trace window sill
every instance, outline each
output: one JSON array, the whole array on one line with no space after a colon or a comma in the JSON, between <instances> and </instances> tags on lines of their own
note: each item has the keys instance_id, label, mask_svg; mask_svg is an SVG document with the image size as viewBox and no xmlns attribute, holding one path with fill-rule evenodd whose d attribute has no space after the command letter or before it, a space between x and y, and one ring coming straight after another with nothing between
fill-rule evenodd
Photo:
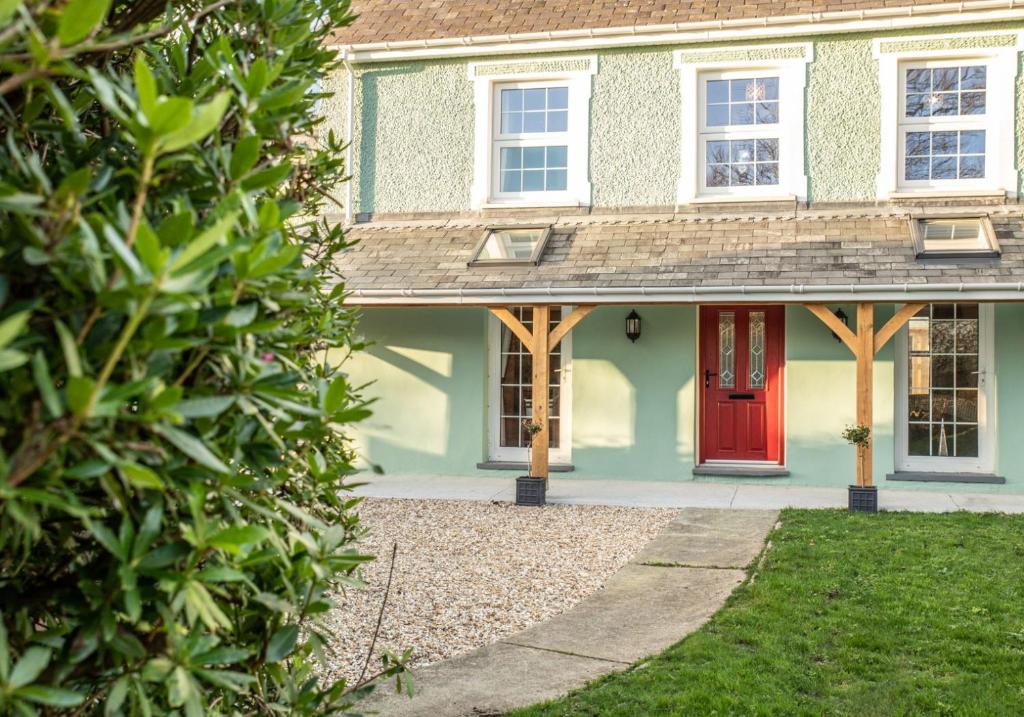
<instances>
[{"instance_id":1,"label":"window sill","mask_svg":"<svg viewBox=\"0 0 1024 717\"><path fill-rule=\"evenodd\" d=\"M557 208L576 209L589 207L589 204L577 201L558 200L546 202L542 201L528 200L517 201L513 200L506 201L489 201L480 205L480 209L534 208Z\"/></svg>"},{"instance_id":2,"label":"window sill","mask_svg":"<svg viewBox=\"0 0 1024 717\"><path fill-rule=\"evenodd\" d=\"M791 203L797 201L796 194L788 194L786 195L703 195L691 199L685 204L726 204L749 203L769 203L784 202Z\"/></svg>"},{"instance_id":3,"label":"window sill","mask_svg":"<svg viewBox=\"0 0 1024 717\"><path fill-rule=\"evenodd\" d=\"M922 190L890 192L884 199L896 200L919 199L976 198L992 198L1005 199L1008 192L1004 189L960 190L934 190L922 189Z\"/></svg>"},{"instance_id":4,"label":"window sill","mask_svg":"<svg viewBox=\"0 0 1024 717\"><path fill-rule=\"evenodd\" d=\"M504 461L484 461L476 464L477 469L484 470L513 471L526 471L530 468L527 462ZM570 472L574 472L574 465L570 464L549 464L549 472L555 473Z\"/></svg>"},{"instance_id":5,"label":"window sill","mask_svg":"<svg viewBox=\"0 0 1024 717\"><path fill-rule=\"evenodd\" d=\"M992 474L972 473L949 473L929 472L899 471L886 476L887 481L929 482L948 483L993 484L1006 484L1006 478Z\"/></svg>"}]
</instances>

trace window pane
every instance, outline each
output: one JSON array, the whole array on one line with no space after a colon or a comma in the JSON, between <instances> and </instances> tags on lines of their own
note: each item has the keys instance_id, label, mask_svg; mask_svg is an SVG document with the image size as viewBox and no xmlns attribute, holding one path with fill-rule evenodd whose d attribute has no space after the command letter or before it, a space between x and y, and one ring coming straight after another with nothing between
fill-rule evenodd
<instances>
[{"instance_id":1,"label":"window pane","mask_svg":"<svg viewBox=\"0 0 1024 717\"><path fill-rule=\"evenodd\" d=\"M549 170L546 174L547 179L546 188L547 191L565 191L567 187L567 172L564 170Z\"/></svg>"},{"instance_id":2,"label":"window pane","mask_svg":"<svg viewBox=\"0 0 1024 717\"><path fill-rule=\"evenodd\" d=\"M501 112L520 111L522 108L522 90L514 89L503 89L501 92Z\"/></svg>"},{"instance_id":3,"label":"window pane","mask_svg":"<svg viewBox=\"0 0 1024 717\"><path fill-rule=\"evenodd\" d=\"M545 186L544 181L544 172L541 170L527 170L523 172L523 191L543 191Z\"/></svg>"},{"instance_id":4,"label":"window pane","mask_svg":"<svg viewBox=\"0 0 1024 717\"><path fill-rule=\"evenodd\" d=\"M978 156L974 157L964 157L960 159L959 176L960 179L971 179L984 178L985 174L985 160L984 156Z\"/></svg>"},{"instance_id":5,"label":"window pane","mask_svg":"<svg viewBox=\"0 0 1024 717\"><path fill-rule=\"evenodd\" d=\"M567 146L548 146L546 150L547 167L563 168L567 167Z\"/></svg>"},{"instance_id":6,"label":"window pane","mask_svg":"<svg viewBox=\"0 0 1024 717\"><path fill-rule=\"evenodd\" d=\"M731 104L730 123L734 125L748 125L754 123L753 103Z\"/></svg>"},{"instance_id":7,"label":"window pane","mask_svg":"<svg viewBox=\"0 0 1024 717\"><path fill-rule=\"evenodd\" d=\"M756 124L773 124L778 122L778 102L761 102L756 105Z\"/></svg>"},{"instance_id":8,"label":"window pane","mask_svg":"<svg viewBox=\"0 0 1024 717\"><path fill-rule=\"evenodd\" d=\"M719 388L730 389L735 387L735 312L719 312L719 358L718 375Z\"/></svg>"},{"instance_id":9,"label":"window pane","mask_svg":"<svg viewBox=\"0 0 1024 717\"><path fill-rule=\"evenodd\" d=\"M544 112L534 112L528 111L523 114L523 131L528 133L545 132L545 118L546 116Z\"/></svg>"},{"instance_id":10,"label":"window pane","mask_svg":"<svg viewBox=\"0 0 1024 717\"><path fill-rule=\"evenodd\" d=\"M548 89L547 102L548 109L568 109L568 87L553 87Z\"/></svg>"},{"instance_id":11,"label":"window pane","mask_svg":"<svg viewBox=\"0 0 1024 717\"><path fill-rule=\"evenodd\" d=\"M979 154L985 152L985 134L984 130L975 130L973 131L962 131L959 133L960 147L960 154Z\"/></svg>"},{"instance_id":12,"label":"window pane","mask_svg":"<svg viewBox=\"0 0 1024 717\"><path fill-rule=\"evenodd\" d=\"M540 168L544 167L545 147L526 147L522 149L523 157L523 168Z\"/></svg>"},{"instance_id":13,"label":"window pane","mask_svg":"<svg viewBox=\"0 0 1024 717\"><path fill-rule=\"evenodd\" d=\"M567 131L567 125L568 111L553 111L548 113L548 121L547 132L562 132Z\"/></svg>"},{"instance_id":14,"label":"window pane","mask_svg":"<svg viewBox=\"0 0 1024 717\"><path fill-rule=\"evenodd\" d=\"M906 84L908 92L914 92L927 93L931 91L931 71L928 69L909 69L906 73Z\"/></svg>"},{"instance_id":15,"label":"window pane","mask_svg":"<svg viewBox=\"0 0 1024 717\"><path fill-rule=\"evenodd\" d=\"M729 124L729 104L713 104L708 106L706 124L709 126L724 126Z\"/></svg>"},{"instance_id":16,"label":"window pane","mask_svg":"<svg viewBox=\"0 0 1024 717\"><path fill-rule=\"evenodd\" d=\"M765 315L763 311L749 313L749 385L751 389L765 389L766 381L765 358L765 336L766 332L765 321Z\"/></svg>"},{"instance_id":17,"label":"window pane","mask_svg":"<svg viewBox=\"0 0 1024 717\"><path fill-rule=\"evenodd\" d=\"M932 81L932 87L934 91L955 91L959 89L959 73L958 68L937 68L933 70Z\"/></svg>"},{"instance_id":18,"label":"window pane","mask_svg":"<svg viewBox=\"0 0 1024 717\"><path fill-rule=\"evenodd\" d=\"M529 110L544 110L546 107L546 89L542 88L532 88L524 90L524 109Z\"/></svg>"},{"instance_id":19,"label":"window pane","mask_svg":"<svg viewBox=\"0 0 1024 717\"><path fill-rule=\"evenodd\" d=\"M778 78L774 77L759 79L758 82L762 90L762 96L758 99L771 100L779 100L779 95L778 91L779 89Z\"/></svg>"},{"instance_id":20,"label":"window pane","mask_svg":"<svg viewBox=\"0 0 1024 717\"><path fill-rule=\"evenodd\" d=\"M777 185L779 181L779 140L775 138L752 140L714 140L706 143L706 186L713 187L767 185Z\"/></svg>"},{"instance_id":21,"label":"window pane","mask_svg":"<svg viewBox=\"0 0 1024 717\"><path fill-rule=\"evenodd\" d=\"M707 92L706 94L708 103L719 103L728 102L729 98L729 92L728 88L729 82L726 80L712 80L707 82Z\"/></svg>"}]
</instances>

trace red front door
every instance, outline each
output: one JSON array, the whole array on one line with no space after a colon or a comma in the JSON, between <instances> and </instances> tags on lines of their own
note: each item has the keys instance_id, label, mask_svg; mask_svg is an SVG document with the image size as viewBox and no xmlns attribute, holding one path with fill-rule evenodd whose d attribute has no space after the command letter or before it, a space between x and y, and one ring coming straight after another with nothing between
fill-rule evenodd
<instances>
[{"instance_id":1,"label":"red front door","mask_svg":"<svg viewBox=\"0 0 1024 717\"><path fill-rule=\"evenodd\" d=\"M782 464L783 411L784 308L780 306L709 306L701 308L699 381L701 416L701 461L766 461Z\"/></svg>"}]
</instances>

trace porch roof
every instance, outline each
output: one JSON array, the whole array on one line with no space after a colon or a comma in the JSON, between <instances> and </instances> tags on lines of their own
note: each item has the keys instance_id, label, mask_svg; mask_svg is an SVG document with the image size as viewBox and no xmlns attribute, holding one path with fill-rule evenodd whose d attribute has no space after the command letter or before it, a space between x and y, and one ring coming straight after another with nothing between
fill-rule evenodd
<instances>
[{"instance_id":1,"label":"porch roof","mask_svg":"<svg viewBox=\"0 0 1024 717\"><path fill-rule=\"evenodd\" d=\"M1024 212L1018 206L987 207L1002 251L999 259L917 259L910 232L911 211L826 212L805 210L776 216L699 215L565 216L552 219L553 233L538 266L466 266L488 226L509 226L511 222L461 219L376 222L352 226L348 236L359 243L337 257L336 264L350 292L349 303L363 305L526 304L530 303L603 304L754 302L763 303L953 301L1024 301Z\"/></svg>"}]
</instances>

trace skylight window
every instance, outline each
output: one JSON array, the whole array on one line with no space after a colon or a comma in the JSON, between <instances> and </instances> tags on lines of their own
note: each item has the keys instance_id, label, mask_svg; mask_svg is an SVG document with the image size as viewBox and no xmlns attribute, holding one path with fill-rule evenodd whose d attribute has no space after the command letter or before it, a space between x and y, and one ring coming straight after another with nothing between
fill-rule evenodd
<instances>
[{"instance_id":1,"label":"skylight window","mask_svg":"<svg viewBox=\"0 0 1024 717\"><path fill-rule=\"evenodd\" d=\"M912 221L912 233L918 257L993 257L999 255L999 249L989 217L961 217L945 219L921 219Z\"/></svg>"},{"instance_id":2,"label":"skylight window","mask_svg":"<svg viewBox=\"0 0 1024 717\"><path fill-rule=\"evenodd\" d=\"M543 252L551 231L550 225L525 227L497 227L489 228L477 246L469 265L486 265L537 264Z\"/></svg>"}]
</instances>

